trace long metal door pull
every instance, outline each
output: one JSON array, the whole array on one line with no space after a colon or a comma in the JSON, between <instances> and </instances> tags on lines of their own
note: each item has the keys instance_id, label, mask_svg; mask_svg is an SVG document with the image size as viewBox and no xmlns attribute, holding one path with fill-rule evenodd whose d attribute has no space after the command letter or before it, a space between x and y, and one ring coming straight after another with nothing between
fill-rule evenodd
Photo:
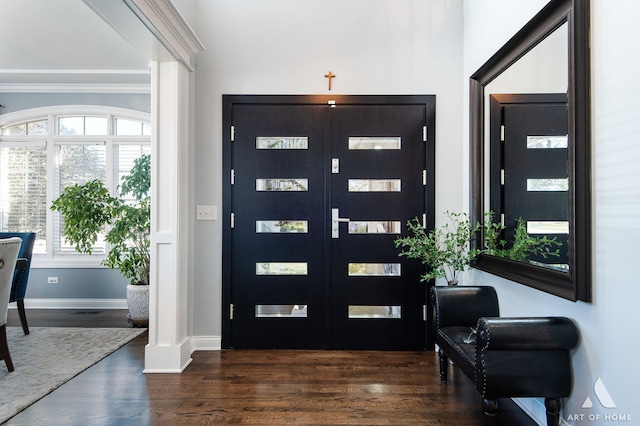
<instances>
[{"instance_id":1,"label":"long metal door pull","mask_svg":"<svg viewBox=\"0 0 640 426\"><path fill-rule=\"evenodd\" d=\"M332 238L336 239L339 238L339 223L349 223L351 219L347 218L341 218L339 214L339 209L337 208L333 208L332 211Z\"/></svg>"}]
</instances>

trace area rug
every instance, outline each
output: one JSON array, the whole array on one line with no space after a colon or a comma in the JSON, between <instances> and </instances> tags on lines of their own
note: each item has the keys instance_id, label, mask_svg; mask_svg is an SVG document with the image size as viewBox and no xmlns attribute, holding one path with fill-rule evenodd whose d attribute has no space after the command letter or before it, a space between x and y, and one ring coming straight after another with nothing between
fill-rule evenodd
<instances>
[{"instance_id":1,"label":"area rug","mask_svg":"<svg viewBox=\"0 0 640 426\"><path fill-rule=\"evenodd\" d=\"M15 372L8 373L4 361L0 359L0 423L5 421L121 347L137 336L143 333L145 329L135 328L68 328L30 327L30 335L24 335L21 327L7 327L7 339L15 369Z\"/></svg>"}]
</instances>

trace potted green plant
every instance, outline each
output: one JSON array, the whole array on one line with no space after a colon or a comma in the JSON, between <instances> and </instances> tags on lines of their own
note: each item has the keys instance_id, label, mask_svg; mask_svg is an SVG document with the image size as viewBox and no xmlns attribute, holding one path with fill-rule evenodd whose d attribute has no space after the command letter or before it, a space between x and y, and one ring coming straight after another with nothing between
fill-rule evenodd
<instances>
[{"instance_id":1,"label":"potted green plant","mask_svg":"<svg viewBox=\"0 0 640 426\"><path fill-rule=\"evenodd\" d=\"M407 226L409 231L412 235L404 237L400 237L395 240L395 246L403 249L398 255L420 260L426 267L426 272L421 278L421 282L437 278L446 278L448 285L457 285L459 274L467 269L481 251L471 248L471 244L482 224L471 225L467 213L458 213L446 211L445 214L449 221L440 227L427 232L420 222L418 218L408 221Z\"/></svg>"},{"instance_id":2,"label":"potted green plant","mask_svg":"<svg viewBox=\"0 0 640 426\"><path fill-rule=\"evenodd\" d=\"M137 159L128 175L123 176L120 188L120 198L113 197L101 181L94 180L81 185L77 184L64 188L60 195L52 204L51 209L61 214L63 227L62 234L68 242L75 245L75 249L80 253L90 254L100 234L106 233L104 237L109 246L109 251L102 264L110 268L119 270L130 282L127 288L127 298L129 310L129 321L136 325L144 325L148 323L148 302L150 259L150 155L143 155Z\"/></svg>"}]
</instances>

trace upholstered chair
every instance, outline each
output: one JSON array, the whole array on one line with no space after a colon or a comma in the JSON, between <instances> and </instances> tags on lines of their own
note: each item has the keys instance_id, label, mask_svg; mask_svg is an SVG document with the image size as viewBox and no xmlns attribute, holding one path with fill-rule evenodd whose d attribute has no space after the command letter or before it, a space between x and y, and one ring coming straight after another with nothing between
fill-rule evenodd
<instances>
[{"instance_id":1,"label":"upholstered chair","mask_svg":"<svg viewBox=\"0 0 640 426\"><path fill-rule=\"evenodd\" d=\"M18 255L19 263L14 273L10 296L10 303L16 302L19 316L24 334L28 336L29 330L26 315L24 301L26 294L33 249L36 237L36 233L32 232L0 232L0 239L14 237L18 237L22 239L22 245Z\"/></svg>"},{"instance_id":2,"label":"upholstered chair","mask_svg":"<svg viewBox=\"0 0 640 426\"><path fill-rule=\"evenodd\" d=\"M9 373L15 370L14 369L8 346L6 330L7 316L8 307L12 282L19 251L22 243L21 239L17 237L0 239L0 358L4 360Z\"/></svg>"}]
</instances>

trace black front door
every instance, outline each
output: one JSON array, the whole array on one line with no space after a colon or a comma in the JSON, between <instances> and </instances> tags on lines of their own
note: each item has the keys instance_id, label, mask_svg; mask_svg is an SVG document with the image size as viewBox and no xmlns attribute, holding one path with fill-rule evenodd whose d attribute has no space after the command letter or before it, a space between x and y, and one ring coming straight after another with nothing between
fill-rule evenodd
<instances>
[{"instance_id":1,"label":"black front door","mask_svg":"<svg viewBox=\"0 0 640 426\"><path fill-rule=\"evenodd\" d=\"M422 266L398 256L392 240L405 231L407 219L425 214L433 220L433 212L425 210L433 195L433 126L434 98L425 96L395 97L338 97L333 99L314 97L259 97L225 96L225 122L229 125L225 143L225 172L229 178L225 191L223 298L226 306L223 321L223 347L246 348L304 348L421 349L425 347L425 287L419 282Z\"/></svg>"}]
</instances>

